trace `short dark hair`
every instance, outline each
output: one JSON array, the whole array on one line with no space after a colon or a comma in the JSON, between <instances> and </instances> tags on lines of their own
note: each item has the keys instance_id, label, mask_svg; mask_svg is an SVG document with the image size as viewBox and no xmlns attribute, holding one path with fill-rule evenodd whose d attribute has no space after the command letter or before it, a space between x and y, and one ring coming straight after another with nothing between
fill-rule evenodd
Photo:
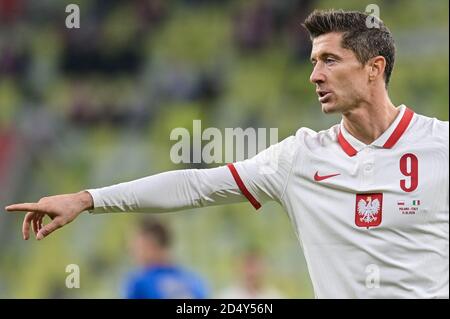
<instances>
[{"instance_id":1,"label":"short dark hair","mask_svg":"<svg viewBox=\"0 0 450 319\"><path fill-rule=\"evenodd\" d=\"M167 226L155 218L151 217L145 217L138 222L138 230L142 235L150 237L156 240L159 246L166 248L170 246L172 241L171 234Z\"/></svg>"},{"instance_id":2,"label":"short dark hair","mask_svg":"<svg viewBox=\"0 0 450 319\"><path fill-rule=\"evenodd\" d=\"M393 68L395 59L395 45L392 35L390 31L379 18L372 16L368 19L373 19L374 28L366 25L369 15L358 11L328 10L314 10L305 20L302 25L306 28L310 35L311 40L321 35L333 32L342 32L343 34L341 45L344 48L352 50L355 54L358 60L364 65L370 59L376 56L384 56L386 63L384 77L387 88Z\"/></svg>"}]
</instances>

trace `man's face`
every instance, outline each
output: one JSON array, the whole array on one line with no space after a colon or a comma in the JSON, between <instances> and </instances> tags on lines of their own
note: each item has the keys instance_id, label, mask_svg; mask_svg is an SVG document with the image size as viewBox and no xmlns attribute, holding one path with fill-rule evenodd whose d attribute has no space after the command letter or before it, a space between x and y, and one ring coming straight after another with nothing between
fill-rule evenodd
<instances>
[{"instance_id":1,"label":"man's face","mask_svg":"<svg viewBox=\"0 0 450 319\"><path fill-rule=\"evenodd\" d=\"M317 37L313 40L311 56L311 61L314 67L309 80L316 85L316 91L324 113L340 112L343 113L356 107L365 99L368 94L368 85L369 79L367 66L363 66L357 59L353 51L341 47L342 33L329 33Z\"/></svg>"},{"instance_id":2,"label":"man's face","mask_svg":"<svg viewBox=\"0 0 450 319\"><path fill-rule=\"evenodd\" d=\"M153 263L155 259L155 255L159 252L160 248L154 239L150 236L142 233L138 231L138 232L132 235L130 242L130 250L133 257L138 265L143 266L147 266Z\"/></svg>"}]
</instances>

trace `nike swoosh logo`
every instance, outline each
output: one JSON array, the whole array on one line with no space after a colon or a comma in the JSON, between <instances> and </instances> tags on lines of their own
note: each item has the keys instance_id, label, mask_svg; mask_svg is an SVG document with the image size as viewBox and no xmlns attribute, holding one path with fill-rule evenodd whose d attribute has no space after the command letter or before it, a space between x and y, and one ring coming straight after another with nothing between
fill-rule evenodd
<instances>
[{"instance_id":1,"label":"nike swoosh logo","mask_svg":"<svg viewBox=\"0 0 450 319\"><path fill-rule=\"evenodd\" d=\"M314 180L317 181L322 181L326 179L340 175L340 173L328 175L320 176L319 175L317 170L314 176Z\"/></svg>"}]
</instances>

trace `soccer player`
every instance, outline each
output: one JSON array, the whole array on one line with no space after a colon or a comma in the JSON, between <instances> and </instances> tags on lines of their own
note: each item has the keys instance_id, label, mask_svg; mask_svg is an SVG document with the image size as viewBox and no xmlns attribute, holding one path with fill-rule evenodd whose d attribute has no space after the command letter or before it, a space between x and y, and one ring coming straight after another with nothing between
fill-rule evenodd
<instances>
[{"instance_id":1,"label":"soccer player","mask_svg":"<svg viewBox=\"0 0 450 319\"><path fill-rule=\"evenodd\" d=\"M140 268L133 273L127 280L125 288L125 297L131 299L190 299L207 298L207 293L206 283L199 276L179 265L175 264L171 257L170 249L172 240L171 234L169 230L164 224L153 218L145 218L139 223L130 243L131 252L133 256Z\"/></svg>"},{"instance_id":2,"label":"soccer player","mask_svg":"<svg viewBox=\"0 0 450 319\"><path fill-rule=\"evenodd\" d=\"M279 299L284 297L276 288L267 285L266 280L266 263L258 250L249 249L239 256L237 261L239 265L238 270L238 277L235 282L228 286L217 294L217 298L224 299Z\"/></svg>"},{"instance_id":3,"label":"soccer player","mask_svg":"<svg viewBox=\"0 0 450 319\"><path fill-rule=\"evenodd\" d=\"M301 127L296 133L247 160L212 169L171 171L121 184L69 194L42 198L38 203L15 204L7 207L7 211L27 211L23 225L23 237L28 240L31 223L39 240L75 219L83 210L99 213L130 211L161 212L238 202L246 199L257 209L266 201L276 201L287 211L304 252L316 298L449 298L449 171L449 123L417 114L408 105L395 106L390 100L387 89L394 65L395 49L392 35L381 20L374 26L365 25L370 18L365 13L338 11L315 11L303 22L312 39L311 61L313 66L310 81L314 84L323 113L341 113L342 121L327 130L317 132ZM42 223L44 214L53 219L47 226Z\"/></svg>"}]
</instances>

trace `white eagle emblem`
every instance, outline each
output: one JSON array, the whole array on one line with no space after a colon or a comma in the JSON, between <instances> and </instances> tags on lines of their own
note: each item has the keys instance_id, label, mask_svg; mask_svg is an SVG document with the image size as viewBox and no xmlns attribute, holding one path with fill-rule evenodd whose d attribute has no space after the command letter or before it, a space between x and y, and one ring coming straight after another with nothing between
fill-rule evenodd
<instances>
[{"instance_id":1,"label":"white eagle emblem","mask_svg":"<svg viewBox=\"0 0 450 319\"><path fill-rule=\"evenodd\" d=\"M359 200L358 205L358 212L359 218L361 222L369 223L378 219L377 215L379 214L380 204L379 200L377 199L376 199L372 201L372 199L369 195L367 198L367 202L362 199Z\"/></svg>"}]
</instances>

